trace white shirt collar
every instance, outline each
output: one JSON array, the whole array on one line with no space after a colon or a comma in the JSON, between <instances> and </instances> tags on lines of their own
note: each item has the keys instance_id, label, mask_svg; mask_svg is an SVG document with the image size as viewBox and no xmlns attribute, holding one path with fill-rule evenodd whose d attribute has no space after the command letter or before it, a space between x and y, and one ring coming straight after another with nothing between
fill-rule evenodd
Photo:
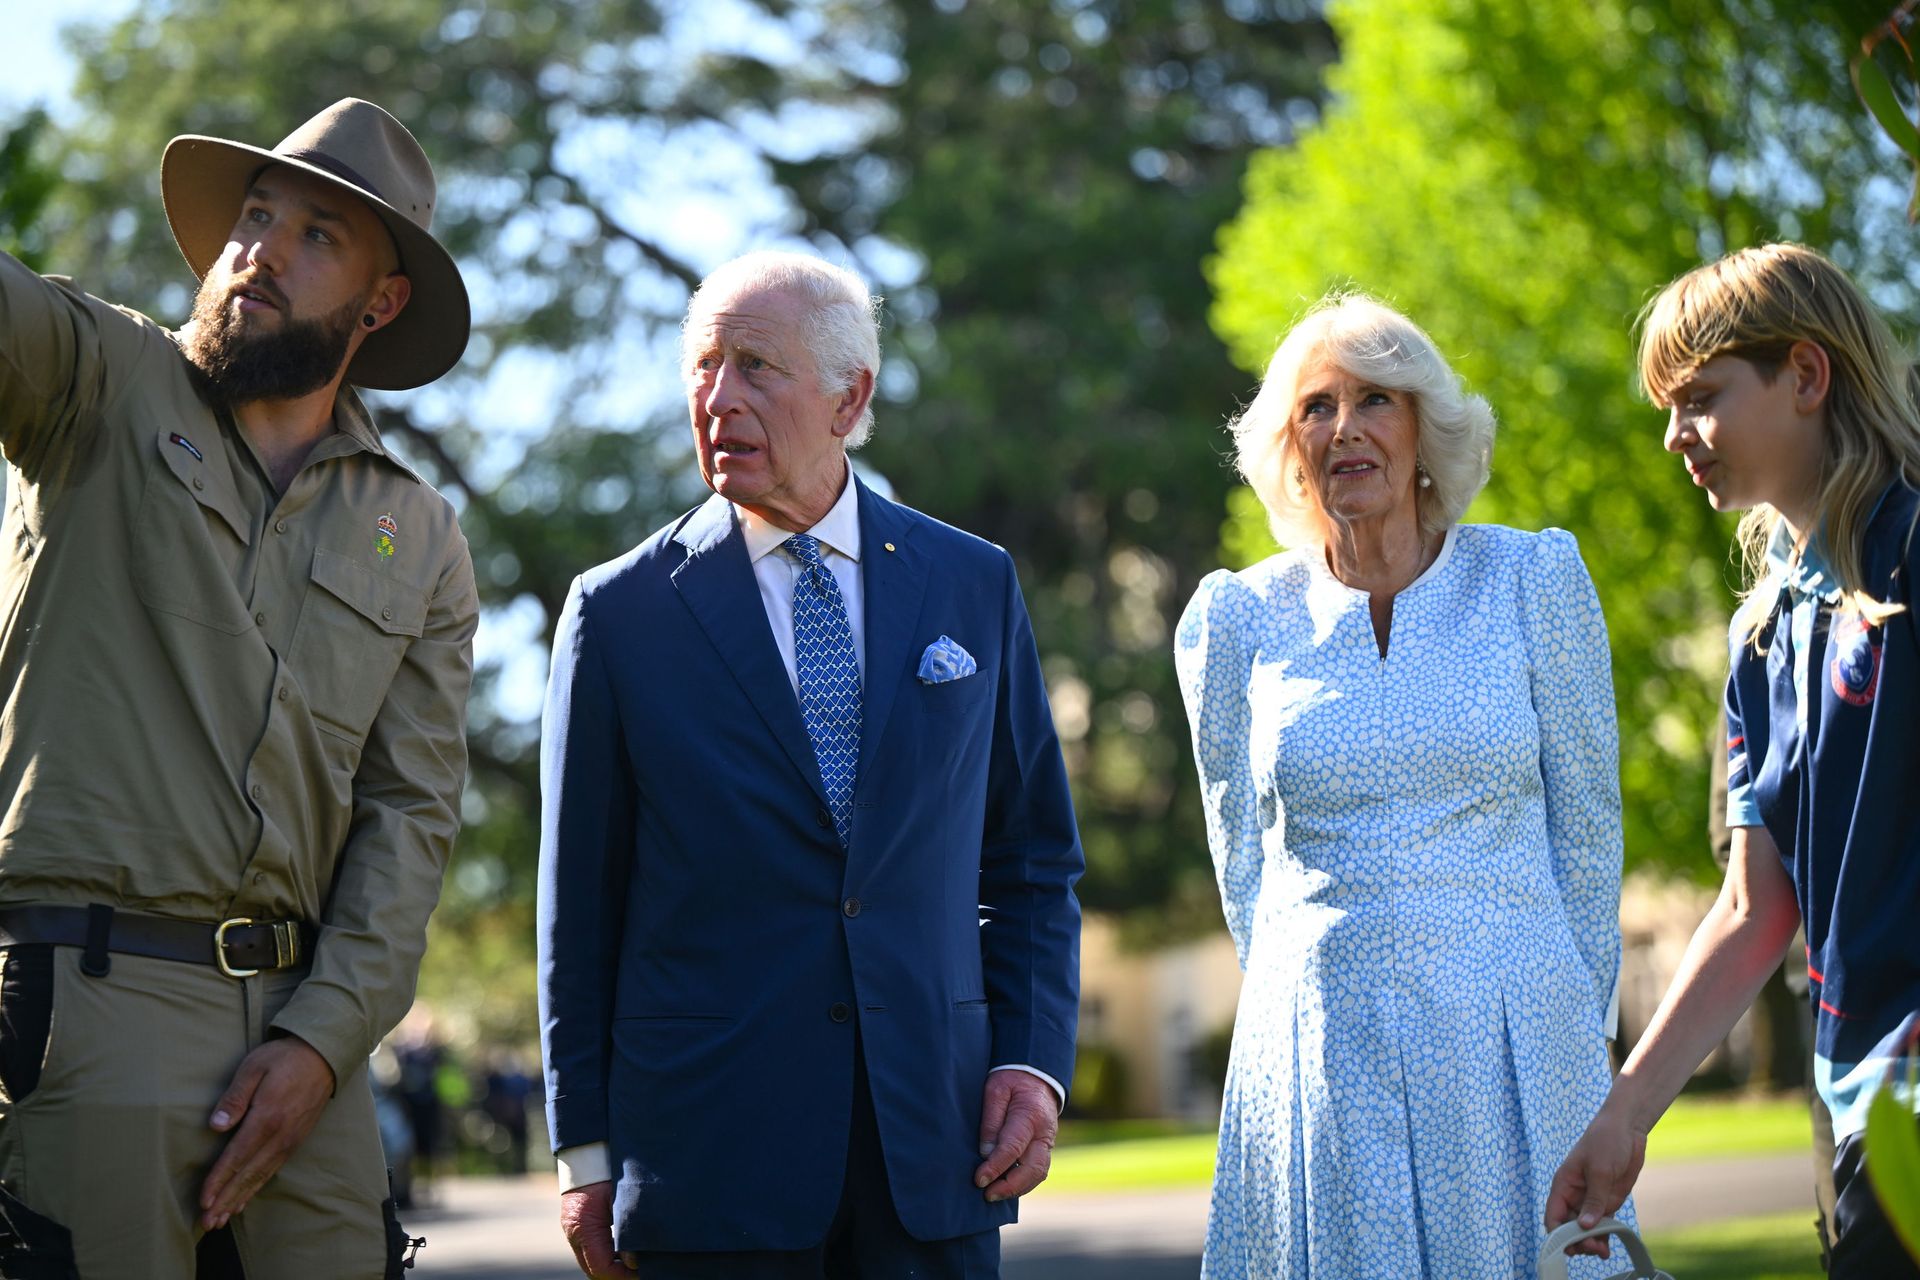
<instances>
[{"instance_id":1,"label":"white shirt collar","mask_svg":"<svg viewBox=\"0 0 1920 1280\"><path fill-rule=\"evenodd\" d=\"M861 554L857 488L849 465L846 483L840 496L827 515L806 531L828 548L857 563ZM779 548L793 533L778 527L742 507L735 506L750 560L755 563Z\"/></svg>"}]
</instances>

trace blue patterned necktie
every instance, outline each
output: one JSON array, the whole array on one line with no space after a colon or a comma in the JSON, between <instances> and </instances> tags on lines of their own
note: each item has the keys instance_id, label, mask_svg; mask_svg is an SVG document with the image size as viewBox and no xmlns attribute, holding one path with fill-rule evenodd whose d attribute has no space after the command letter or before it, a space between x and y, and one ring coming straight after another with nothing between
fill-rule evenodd
<instances>
[{"instance_id":1,"label":"blue patterned necktie","mask_svg":"<svg viewBox=\"0 0 1920 1280\"><path fill-rule=\"evenodd\" d=\"M859 758L862 714L860 675L847 611L836 579L823 561L819 541L808 534L794 534L783 544L803 568L794 581L793 606L796 674L802 715L816 756L836 830L843 847L849 842L852 797Z\"/></svg>"}]
</instances>

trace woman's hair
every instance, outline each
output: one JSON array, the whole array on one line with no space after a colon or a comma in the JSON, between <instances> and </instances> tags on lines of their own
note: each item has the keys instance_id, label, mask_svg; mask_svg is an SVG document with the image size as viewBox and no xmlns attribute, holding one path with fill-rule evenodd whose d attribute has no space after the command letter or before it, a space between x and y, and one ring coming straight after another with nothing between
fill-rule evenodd
<instances>
[{"instance_id":1,"label":"woman's hair","mask_svg":"<svg viewBox=\"0 0 1920 1280\"><path fill-rule=\"evenodd\" d=\"M747 286L783 288L798 293L810 306L801 335L823 391L836 397L853 387L864 369L878 378L881 362L879 327L881 301L855 273L803 253L761 249L732 259L707 276L691 296L682 322L683 369L687 362L686 342L693 325L704 316L708 299ZM874 418L871 399L845 444L849 450L859 447L871 438Z\"/></svg>"},{"instance_id":2,"label":"woman's hair","mask_svg":"<svg viewBox=\"0 0 1920 1280\"><path fill-rule=\"evenodd\" d=\"M1469 394L1429 336L1407 317L1363 293L1339 290L1324 297L1292 328L1276 350L1254 401L1230 424L1235 444L1237 468L1266 506L1273 535L1285 546L1327 541L1326 516L1300 465L1292 418L1301 372L1321 356L1346 372L1378 386L1411 394L1417 425L1417 458L1432 484L1415 490L1422 530L1440 533L1457 521L1487 480L1495 423L1493 411L1481 396Z\"/></svg>"},{"instance_id":3,"label":"woman's hair","mask_svg":"<svg viewBox=\"0 0 1920 1280\"><path fill-rule=\"evenodd\" d=\"M1794 344L1809 340L1824 349L1831 369L1814 518L1826 557L1840 584L1843 608L1876 625L1902 608L1873 598L1865 582L1862 535L1882 489L1896 477L1920 484L1920 420L1916 419L1913 374L1891 331L1855 283L1825 256L1798 244L1777 243L1744 249L1690 271L1667 286L1640 314L1639 366L1643 391L1655 404L1668 405L1675 389L1711 358L1728 354L1748 361L1769 381L1779 376ZM1744 514L1736 532L1747 570L1742 606L1772 589L1765 572L1767 547L1782 517L1777 508L1760 503ZM1766 611L1755 607L1745 613L1746 640L1754 642L1768 620Z\"/></svg>"}]
</instances>

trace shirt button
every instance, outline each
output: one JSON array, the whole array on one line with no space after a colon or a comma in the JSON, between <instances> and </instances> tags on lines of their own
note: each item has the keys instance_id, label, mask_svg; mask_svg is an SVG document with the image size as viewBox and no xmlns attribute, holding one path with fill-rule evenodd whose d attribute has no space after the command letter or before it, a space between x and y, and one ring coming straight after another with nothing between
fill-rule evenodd
<instances>
[{"instance_id":1,"label":"shirt button","mask_svg":"<svg viewBox=\"0 0 1920 1280\"><path fill-rule=\"evenodd\" d=\"M832 819L831 815L827 809L823 808L816 811L816 825L823 829L832 827Z\"/></svg>"},{"instance_id":2,"label":"shirt button","mask_svg":"<svg viewBox=\"0 0 1920 1280\"><path fill-rule=\"evenodd\" d=\"M382 620L391 621L393 615L391 608L383 608L381 611Z\"/></svg>"},{"instance_id":3,"label":"shirt button","mask_svg":"<svg viewBox=\"0 0 1920 1280\"><path fill-rule=\"evenodd\" d=\"M192 485L197 491L205 489L205 481L199 476L195 476L192 481Z\"/></svg>"},{"instance_id":4,"label":"shirt button","mask_svg":"<svg viewBox=\"0 0 1920 1280\"><path fill-rule=\"evenodd\" d=\"M263 885L267 878L264 872L254 874L253 881L254 885Z\"/></svg>"},{"instance_id":5,"label":"shirt button","mask_svg":"<svg viewBox=\"0 0 1920 1280\"><path fill-rule=\"evenodd\" d=\"M856 897L849 897L843 904L842 910L844 915L849 918L857 917L860 913L862 908L861 901Z\"/></svg>"},{"instance_id":6,"label":"shirt button","mask_svg":"<svg viewBox=\"0 0 1920 1280\"><path fill-rule=\"evenodd\" d=\"M283 686L278 689L276 696L279 701L284 702L288 700L290 695L290 691L287 687Z\"/></svg>"},{"instance_id":7,"label":"shirt button","mask_svg":"<svg viewBox=\"0 0 1920 1280\"><path fill-rule=\"evenodd\" d=\"M275 522L274 531L279 534L283 534L287 532L288 525L286 520L280 519Z\"/></svg>"},{"instance_id":8,"label":"shirt button","mask_svg":"<svg viewBox=\"0 0 1920 1280\"><path fill-rule=\"evenodd\" d=\"M267 616L263 611L255 613L254 617L255 625L264 626L267 620Z\"/></svg>"},{"instance_id":9,"label":"shirt button","mask_svg":"<svg viewBox=\"0 0 1920 1280\"><path fill-rule=\"evenodd\" d=\"M265 789L262 784L256 783L250 787L250 794L256 801L264 799Z\"/></svg>"},{"instance_id":10,"label":"shirt button","mask_svg":"<svg viewBox=\"0 0 1920 1280\"><path fill-rule=\"evenodd\" d=\"M852 1010L849 1005L844 1002L836 1002L829 1008L829 1018L836 1023L845 1023L850 1019Z\"/></svg>"}]
</instances>

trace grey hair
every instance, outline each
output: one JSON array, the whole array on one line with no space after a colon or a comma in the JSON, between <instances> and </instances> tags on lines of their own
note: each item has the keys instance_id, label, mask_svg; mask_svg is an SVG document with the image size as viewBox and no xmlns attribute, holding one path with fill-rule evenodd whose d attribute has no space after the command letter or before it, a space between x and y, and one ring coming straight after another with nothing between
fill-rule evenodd
<instances>
[{"instance_id":1,"label":"grey hair","mask_svg":"<svg viewBox=\"0 0 1920 1280\"><path fill-rule=\"evenodd\" d=\"M1276 350L1254 401L1231 423L1237 468L1267 508L1270 527L1282 545L1323 544L1328 537L1324 513L1299 471L1292 415L1301 373L1315 357L1324 357L1346 372L1384 388L1411 394L1418 426L1416 457L1432 484L1415 490L1421 528L1440 533L1456 522L1487 481L1495 426L1494 412L1483 397L1470 393L1429 336L1405 315L1364 294L1340 290L1324 297L1292 328Z\"/></svg>"},{"instance_id":2,"label":"grey hair","mask_svg":"<svg viewBox=\"0 0 1920 1280\"><path fill-rule=\"evenodd\" d=\"M856 385L862 370L870 371L877 381L881 365L879 322L881 301L855 273L807 254L763 249L734 258L707 275L690 297L682 326L682 365L691 366L690 333L707 297L753 287L770 287L793 291L810 304L802 338L823 391L836 397ZM850 450L869 440L873 427L872 398L846 443Z\"/></svg>"}]
</instances>

